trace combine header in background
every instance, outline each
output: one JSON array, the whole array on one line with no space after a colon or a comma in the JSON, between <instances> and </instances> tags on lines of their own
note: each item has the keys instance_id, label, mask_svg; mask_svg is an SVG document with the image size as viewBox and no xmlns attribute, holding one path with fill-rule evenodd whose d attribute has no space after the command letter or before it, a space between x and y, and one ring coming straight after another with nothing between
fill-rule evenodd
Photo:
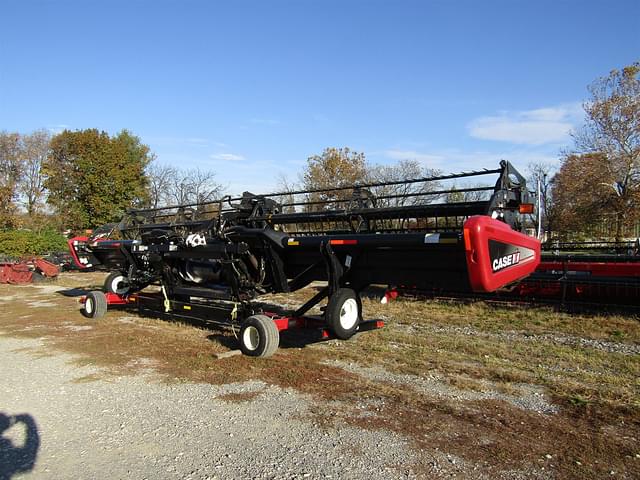
<instances>
[{"instance_id":1,"label":"combine header in background","mask_svg":"<svg viewBox=\"0 0 640 480\"><path fill-rule=\"evenodd\" d=\"M23 259L19 261L10 261L0 262L0 284L4 283L13 284L26 284L46 278L51 279L57 277L60 271L58 266L42 258L36 257Z\"/></svg>"},{"instance_id":2,"label":"combine header in background","mask_svg":"<svg viewBox=\"0 0 640 480\"><path fill-rule=\"evenodd\" d=\"M524 298L550 301L570 305L594 305L626 308L631 307L640 308L640 242L637 238L635 242L579 242L555 243L547 245L537 270L518 285L514 292Z\"/></svg>"},{"instance_id":3,"label":"combine header in background","mask_svg":"<svg viewBox=\"0 0 640 480\"><path fill-rule=\"evenodd\" d=\"M368 285L409 285L416 289L473 292L492 292L532 274L540 260L540 242L522 233L522 215L532 213L533 205L523 177L505 160L498 169L318 190L304 190L263 195L250 194L199 205L181 205L129 212L118 225L112 225L88 238L80 236L69 241L77 265L112 270L104 286L108 296L93 291L85 301L85 314L93 318L104 314L108 303L126 303L129 296L151 284L161 285L167 310L221 302L226 303L241 326L239 339L243 353L265 357L275 352L279 339L278 332L309 320L302 316L323 300L328 299L320 324L336 337L346 340L363 326L360 294ZM279 317L256 310L251 300L260 294L293 292L317 281L324 281L327 285L289 317ZM491 186L456 188L448 183L497 174L497 181Z\"/></svg>"}]
</instances>

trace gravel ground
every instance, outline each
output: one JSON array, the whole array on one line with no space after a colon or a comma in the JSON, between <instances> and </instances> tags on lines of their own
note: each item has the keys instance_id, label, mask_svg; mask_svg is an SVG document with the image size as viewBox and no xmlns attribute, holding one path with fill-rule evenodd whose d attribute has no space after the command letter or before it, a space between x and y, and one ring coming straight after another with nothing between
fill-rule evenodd
<instances>
[{"instance_id":1,"label":"gravel ground","mask_svg":"<svg viewBox=\"0 0 640 480\"><path fill-rule=\"evenodd\" d=\"M404 439L386 432L362 430L350 427L322 428L314 425L307 414L311 401L297 393L256 382L218 386L191 383L172 385L161 384L153 375L116 377L106 376L94 367L78 367L71 356L64 354L46 355L40 342L0 336L0 436L0 479L8 479L23 466L28 478L182 478L187 479L272 478L276 479L313 478L387 479L416 477L408 466L414 463L416 453L411 450ZM249 401L227 401L219 397L230 394L247 394L257 392ZM447 460L433 457L433 463Z\"/></svg>"},{"instance_id":2,"label":"gravel ground","mask_svg":"<svg viewBox=\"0 0 640 480\"><path fill-rule=\"evenodd\" d=\"M519 390L519 395L509 395L496 391L495 386L486 381L478 383L485 387L484 391L463 390L447 384L442 376L432 373L425 377L421 377L406 374L402 375L395 374L378 366L370 367L339 361L329 361L325 364L341 368L346 371L357 374L374 381L407 386L415 390L424 396L443 400L466 401L489 400L502 400L520 408L542 414L554 414L558 412L558 407L552 404L545 394L542 388L524 384L515 384L511 387Z\"/></svg>"}]
</instances>

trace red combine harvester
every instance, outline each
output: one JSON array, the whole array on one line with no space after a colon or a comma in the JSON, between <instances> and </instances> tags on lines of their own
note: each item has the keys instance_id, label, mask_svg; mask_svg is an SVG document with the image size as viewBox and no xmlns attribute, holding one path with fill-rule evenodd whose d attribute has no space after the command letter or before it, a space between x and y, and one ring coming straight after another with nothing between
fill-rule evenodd
<instances>
[{"instance_id":1,"label":"red combine harvester","mask_svg":"<svg viewBox=\"0 0 640 480\"><path fill-rule=\"evenodd\" d=\"M328 335L346 340L359 330L380 327L382 322L363 322L360 293L370 285L410 284L419 289L439 289L463 292L491 292L516 282L533 272L540 262L540 242L522 233L521 215L533 211L525 179L505 160L498 169L318 190L304 190L264 195L245 194L238 198L227 197L215 202L129 211L119 224L98 230L92 237L78 237L68 241L78 267L93 267L110 271L103 291L89 292L84 303L84 315L95 318L105 314L108 305L136 304L147 294L139 292L151 284L160 286L163 309L168 313L210 308L227 309L231 324L238 324L240 347L245 355L268 356L277 351L280 331L295 327L317 325ZM282 316L266 312L252 299L264 293L284 293L299 290L318 280L326 284L299 309ZM495 186L459 188L443 186L447 182L485 175L498 175ZM304 316L326 298L327 302L322 317Z\"/></svg>"}]
</instances>

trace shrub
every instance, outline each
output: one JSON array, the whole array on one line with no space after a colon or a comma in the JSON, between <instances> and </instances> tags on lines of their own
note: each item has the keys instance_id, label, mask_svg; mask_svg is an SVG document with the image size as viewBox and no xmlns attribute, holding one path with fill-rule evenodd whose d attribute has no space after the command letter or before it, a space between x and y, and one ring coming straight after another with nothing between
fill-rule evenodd
<instances>
[{"instance_id":1,"label":"shrub","mask_svg":"<svg viewBox=\"0 0 640 480\"><path fill-rule=\"evenodd\" d=\"M20 257L32 255L42 255L67 249L66 237L53 230L45 230L37 233L29 230L0 230L0 254L12 257Z\"/></svg>"}]
</instances>

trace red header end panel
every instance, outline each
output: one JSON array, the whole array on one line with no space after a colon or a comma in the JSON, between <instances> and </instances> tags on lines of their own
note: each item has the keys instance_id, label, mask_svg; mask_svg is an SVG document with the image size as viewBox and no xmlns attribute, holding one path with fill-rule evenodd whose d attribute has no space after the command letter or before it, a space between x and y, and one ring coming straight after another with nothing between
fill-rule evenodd
<instances>
[{"instance_id":1,"label":"red header end panel","mask_svg":"<svg viewBox=\"0 0 640 480\"><path fill-rule=\"evenodd\" d=\"M508 284L523 278L534 272L540 261L540 242L536 239L515 231L506 224L486 216L472 216L464 223L464 231L465 251L469 278L472 290L478 292L489 292L494 291Z\"/></svg>"},{"instance_id":2,"label":"red header end panel","mask_svg":"<svg viewBox=\"0 0 640 480\"><path fill-rule=\"evenodd\" d=\"M80 254L79 249L85 247L89 237L83 236L78 236L67 240L68 245L70 253L75 263L78 268L83 269L88 268L87 266L88 260L83 263L80 259L79 254Z\"/></svg>"}]
</instances>

